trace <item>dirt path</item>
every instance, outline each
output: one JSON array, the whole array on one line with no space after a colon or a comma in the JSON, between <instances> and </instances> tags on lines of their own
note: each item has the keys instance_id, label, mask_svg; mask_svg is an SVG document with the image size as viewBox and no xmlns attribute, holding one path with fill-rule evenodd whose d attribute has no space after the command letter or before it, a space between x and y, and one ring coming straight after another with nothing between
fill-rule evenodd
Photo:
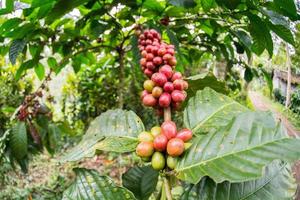
<instances>
[{"instance_id":1,"label":"dirt path","mask_svg":"<svg viewBox=\"0 0 300 200\"><path fill-rule=\"evenodd\" d=\"M265 97L260 94L261 93L251 91L250 93L249 91L249 97L254 107L258 110L265 111L269 111L273 112L277 120L282 122L286 128L290 136L296 136L296 135L300 136L300 132L296 130L293 126L288 120L288 119L279 112L273 108L272 107L269 103L270 102L265 101Z\"/></svg>"},{"instance_id":2,"label":"dirt path","mask_svg":"<svg viewBox=\"0 0 300 200\"><path fill-rule=\"evenodd\" d=\"M250 92L249 93L249 97L253 105L256 109L257 110L265 111L269 111L273 112L277 120L282 122L286 128L290 136L300 136L300 132L296 130L293 126L288 120L288 119L279 112L276 110L266 101L264 96L263 96L259 93L252 91ZM292 168L293 172L293 176L294 176L298 185L295 200L300 200L300 161L296 161L298 162L295 162Z\"/></svg>"}]
</instances>

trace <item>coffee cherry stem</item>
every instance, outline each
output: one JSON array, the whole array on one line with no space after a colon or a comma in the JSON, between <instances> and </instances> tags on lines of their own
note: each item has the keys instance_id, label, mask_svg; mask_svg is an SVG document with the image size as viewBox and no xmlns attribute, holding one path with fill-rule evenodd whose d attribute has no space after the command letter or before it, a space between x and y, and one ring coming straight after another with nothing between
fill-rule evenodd
<instances>
[{"instance_id":1,"label":"coffee cherry stem","mask_svg":"<svg viewBox=\"0 0 300 200\"><path fill-rule=\"evenodd\" d=\"M167 200L172 200L172 196L170 188L170 186L169 181L170 183L169 178L170 177L166 176L164 178L163 176L163 181L164 185L165 193Z\"/></svg>"},{"instance_id":2,"label":"coffee cherry stem","mask_svg":"<svg viewBox=\"0 0 300 200\"><path fill-rule=\"evenodd\" d=\"M171 107L166 107L168 108L164 108L164 121L171 121Z\"/></svg>"}]
</instances>

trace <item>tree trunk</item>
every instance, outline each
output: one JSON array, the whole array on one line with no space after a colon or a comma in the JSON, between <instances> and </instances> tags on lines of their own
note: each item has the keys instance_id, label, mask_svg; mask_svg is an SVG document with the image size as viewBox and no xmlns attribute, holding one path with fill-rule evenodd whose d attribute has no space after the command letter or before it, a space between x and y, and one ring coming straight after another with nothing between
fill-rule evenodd
<instances>
[{"instance_id":1,"label":"tree trunk","mask_svg":"<svg viewBox=\"0 0 300 200\"><path fill-rule=\"evenodd\" d=\"M287 73L287 83L286 96L286 100L285 107L288 108L290 104L291 98L291 65L290 54L287 42L286 44L286 57Z\"/></svg>"}]
</instances>

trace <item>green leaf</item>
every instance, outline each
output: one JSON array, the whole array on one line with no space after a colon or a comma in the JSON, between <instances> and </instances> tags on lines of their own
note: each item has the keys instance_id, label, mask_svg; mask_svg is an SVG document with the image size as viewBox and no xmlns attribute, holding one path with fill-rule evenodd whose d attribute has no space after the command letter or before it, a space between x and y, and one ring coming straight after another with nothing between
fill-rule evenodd
<instances>
[{"instance_id":1,"label":"green leaf","mask_svg":"<svg viewBox=\"0 0 300 200\"><path fill-rule=\"evenodd\" d=\"M74 171L76 174L76 178L74 182L64 191L63 195L62 200L100 200L98 199L105 200L135 200L134 195L130 191L125 188L117 186L110 178L106 176L102 176L95 170L91 170L80 168L75 168Z\"/></svg>"},{"instance_id":2,"label":"green leaf","mask_svg":"<svg viewBox=\"0 0 300 200\"><path fill-rule=\"evenodd\" d=\"M155 12L153 13L161 14L159 13L163 12L164 8L161 3L156 0L145 0L143 4L143 7L149 10Z\"/></svg>"},{"instance_id":3,"label":"green leaf","mask_svg":"<svg viewBox=\"0 0 300 200\"><path fill-rule=\"evenodd\" d=\"M279 8L284 12L284 14L288 15L292 20L294 20L298 18L297 14L297 10L294 0L274 0L275 5Z\"/></svg>"},{"instance_id":4,"label":"green leaf","mask_svg":"<svg viewBox=\"0 0 300 200\"><path fill-rule=\"evenodd\" d=\"M239 30L238 31L234 31L233 34L235 34L237 37L241 42L244 46L250 50L251 50L252 42L251 38L250 37L245 31Z\"/></svg>"},{"instance_id":5,"label":"green leaf","mask_svg":"<svg viewBox=\"0 0 300 200\"><path fill-rule=\"evenodd\" d=\"M13 41L10 46L9 51L9 56L10 62L14 65L16 62L16 60L19 54L20 53L22 52L25 46L26 42L24 40L16 39L18 40L13 40Z\"/></svg>"},{"instance_id":6,"label":"green leaf","mask_svg":"<svg viewBox=\"0 0 300 200\"><path fill-rule=\"evenodd\" d=\"M48 135L47 148L48 146L47 150L52 154L54 154L55 150L58 148L61 138L61 133L60 129L55 125L57 124L51 123L50 123L48 127L48 133L47 133Z\"/></svg>"},{"instance_id":7,"label":"green leaf","mask_svg":"<svg viewBox=\"0 0 300 200\"><path fill-rule=\"evenodd\" d=\"M5 21L0 27L0 35L2 35L4 33L9 32L13 29L17 27L18 25L22 23L22 20L19 18L12 18L10 19Z\"/></svg>"},{"instance_id":8,"label":"green leaf","mask_svg":"<svg viewBox=\"0 0 300 200\"><path fill-rule=\"evenodd\" d=\"M47 61L49 67L56 73L58 73L59 67L57 62L55 58L51 57L49 57Z\"/></svg>"},{"instance_id":9,"label":"green leaf","mask_svg":"<svg viewBox=\"0 0 300 200\"><path fill-rule=\"evenodd\" d=\"M251 82L253 78L253 74L251 68L250 67L246 67L245 71L244 72L244 77L245 81L250 82Z\"/></svg>"},{"instance_id":10,"label":"green leaf","mask_svg":"<svg viewBox=\"0 0 300 200\"><path fill-rule=\"evenodd\" d=\"M80 143L77 145L61 159L62 162L67 161L74 161L79 160L85 157L90 157L94 155L96 150L101 150L119 152L129 152L134 151L136 146L138 142L137 137L140 132L144 131L144 126L141 120L135 113L131 111L126 111L117 109L115 110L110 110L102 114L92 121L86 133L83 137Z\"/></svg>"},{"instance_id":11,"label":"green leaf","mask_svg":"<svg viewBox=\"0 0 300 200\"><path fill-rule=\"evenodd\" d=\"M135 196L138 200L147 200L155 190L157 185L158 179L159 174L157 170L155 170L150 166L146 166L142 167L134 167L129 169L126 173L122 175L122 182L123 186L133 192Z\"/></svg>"},{"instance_id":12,"label":"green leaf","mask_svg":"<svg viewBox=\"0 0 300 200\"><path fill-rule=\"evenodd\" d=\"M242 111L247 111L247 108L241 105L230 98L224 95L220 94L213 90L209 88L205 88L205 89L197 92L194 97L190 98L186 107L184 111L184 123L185 127L191 129L196 136L200 134L205 133L214 128L225 125L235 116L239 113L244 112Z\"/></svg>"},{"instance_id":13,"label":"green leaf","mask_svg":"<svg viewBox=\"0 0 300 200\"><path fill-rule=\"evenodd\" d=\"M277 124L271 113L265 112L252 112L248 111L239 114L228 122L226 126L220 126L216 129L212 129L208 134L199 136L193 140L193 144L179 161L175 169L178 177L183 180L196 184L205 176L208 176L218 183L225 181L234 182L241 182L253 180L262 177L263 168L274 160L279 159L289 162L299 159L300 153L299 144L300 146L300 139L289 137L282 124Z\"/></svg>"},{"instance_id":14,"label":"green leaf","mask_svg":"<svg viewBox=\"0 0 300 200\"><path fill-rule=\"evenodd\" d=\"M71 11L75 8L89 1L90 0L71 0L73 1L58 0L54 6L52 10L51 10L46 18L46 23L49 24L50 24L67 13Z\"/></svg>"},{"instance_id":15,"label":"green leaf","mask_svg":"<svg viewBox=\"0 0 300 200\"><path fill-rule=\"evenodd\" d=\"M23 73L28 69L32 68L34 65L34 60L29 60L25 62L21 64L21 65L18 69L15 75L16 80L19 80Z\"/></svg>"},{"instance_id":16,"label":"green leaf","mask_svg":"<svg viewBox=\"0 0 300 200\"><path fill-rule=\"evenodd\" d=\"M205 177L196 185L188 185L185 190L185 191L180 200L247 200L289 200L293 199L297 186L291 172L290 166L282 162L278 161L274 161L265 169L263 177L257 180L239 183L235 183L225 182L217 184L211 179L209 177Z\"/></svg>"},{"instance_id":17,"label":"green leaf","mask_svg":"<svg viewBox=\"0 0 300 200\"><path fill-rule=\"evenodd\" d=\"M273 54L273 41L270 32L266 23L265 23L256 15L251 14L251 15L248 16L250 20L249 30L251 35L253 39L252 50L258 55L262 54L265 49L267 49L268 52L271 57Z\"/></svg>"},{"instance_id":18,"label":"green leaf","mask_svg":"<svg viewBox=\"0 0 300 200\"><path fill-rule=\"evenodd\" d=\"M35 72L39 79L39 80L43 80L43 79L45 75L45 71L44 66L40 63L38 63L34 68Z\"/></svg>"},{"instance_id":19,"label":"green leaf","mask_svg":"<svg viewBox=\"0 0 300 200\"><path fill-rule=\"evenodd\" d=\"M178 6L186 8L191 8L196 6L197 4L193 1L195 0L169 0L169 3L175 6Z\"/></svg>"},{"instance_id":20,"label":"green leaf","mask_svg":"<svg viewBox=\"0 0 300 200\"><path fill-rule=\"evenodd\" d=\"M202 8L206 11L209 11L214 5L215 1L213 0L201 0L201 4Z\"/></svg>"},{"instance_id":21,"label":"green leaf","mask_svg":"<svg viewBox=\"0 0 300 200\"><path fill-rule=\"evenodd\" d=\"M285 41L293 45L294 46L295 46L295 42L294 37L290 29L285 26L281 25L275 25L269 22L268 25L269 28L281 38Z\"/></svg>"},{"instance_id":22,"label":"green leaf","mask_svg":"<svg viewBox=\"0 0 300 200\"><path fill-rule=\"evenodd\" d=\"M28 151L28 147L26 127L25 122L18 121L12 128L10 136L9 144L13 157L16 158L17 161L21 161L22 159L26 157Z\"/></svg>"},{"instance_id":23,"label":"green leaf","mask_svg":"<svg viewBox=\"0 0 300 200\"><path fill-rule=\"evenodd\" d=\"M229 93L228 92L224 81L219 80L211 73L203 73L201 74L200 74L188 77L185 79L188 83L189 84L189 88L187 90L188 97L192 97L195 96L196 92L205 88L208 87L218 92L225 94Z\"/></svg>"}]
</instances>

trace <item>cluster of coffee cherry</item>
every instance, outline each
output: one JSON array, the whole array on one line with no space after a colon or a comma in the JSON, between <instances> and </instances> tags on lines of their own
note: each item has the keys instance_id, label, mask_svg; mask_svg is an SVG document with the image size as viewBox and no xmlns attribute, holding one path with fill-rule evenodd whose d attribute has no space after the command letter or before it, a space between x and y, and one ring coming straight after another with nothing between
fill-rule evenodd
<instances>
[{"instance_id":1,"label":"cluster of coffee cherry","mask_svg":"<svg viewBox=\"0 0 300 200\"><path fill-rule=\"evenodd\" d=\"M165 43L161 41L161 36L154 28L149 30L145 30L142 34L139 35L139 47L142 58L141 57L140 64L142 69L144 73L149 79L144 82L144 89L141 95L142 102L145 106L157 108L159 110L171 106L175 109L179 108L181 103L185 100L187 95L185 91L188 87L188 83L184 81L181 73L174 70L175 66L177 62L175 57L175 53L174 46Z\"/></svg>"},{"instance_id":2,"label":"cluster of coffee cherry","mask_svg":"<svg viewBox=\"0 0 300 200\"><path fill-rule=\"evenodd\" d=\"M192 138L192 131L188 129L183 129L177 132L176 124L172 121L165 121L160 127L156 126L152 128L150 132L142 132L138 137L140 143L137 145L136 151L137 155L141 157L145 161L151 161L152 167L156 170L160 170L164 169L166 164L170 169L174 169L176 165L177 161L177 157L183 154L184 150L188 148L190 144L186 143Z\"/></svg>"}]
</instances>

